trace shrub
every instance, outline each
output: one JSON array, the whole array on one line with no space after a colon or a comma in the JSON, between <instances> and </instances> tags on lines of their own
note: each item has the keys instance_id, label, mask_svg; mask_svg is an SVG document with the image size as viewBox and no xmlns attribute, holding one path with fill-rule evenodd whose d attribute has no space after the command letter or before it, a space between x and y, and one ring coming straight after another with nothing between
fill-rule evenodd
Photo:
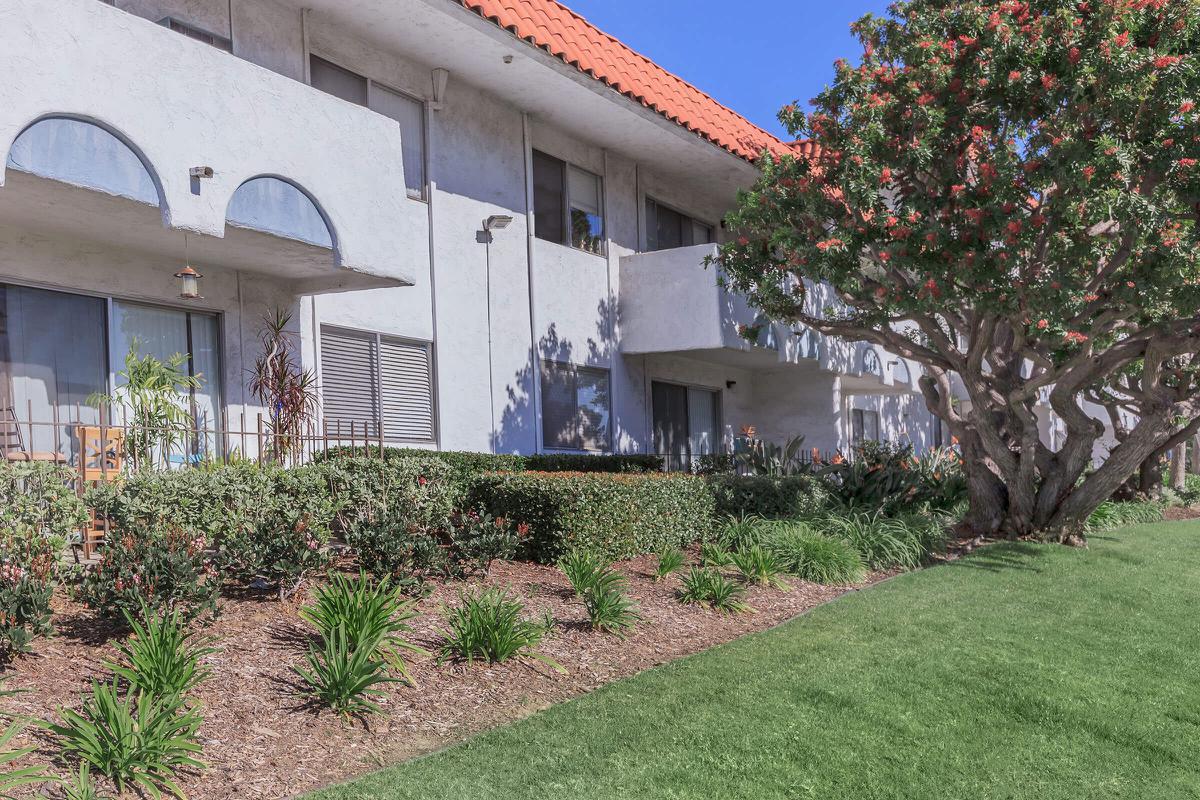
<instances>
[{"instance_id":1,"label":"shrub","mask_svg":"<svg viewBox=\"0 0 1200 800\"><path fill-rule=\"evenodd\" d=\"M371 582L363 572L356 579L341 574L334 576L330 583L317 589L314 602L301 609L300 615L311 623L327 642L339 628L343 633L350 650L368 649L370 657L381 659L415 686L403 657L405 652L429 655L426 651L403 638L413 632L408 622L417 616L412 603L402 599L402 586L393 586L385 579L377 583Z\"/></svg>"},{"instance_id":2,"label":"shrub","mask_svg":"<svg viewBox=\"0 0 1200 800\"><path fill-rule=\"evenodd\" d=\"M58 737L63 754L76 758L110 778L122 794L129 788L137 788L155 797L166 791L182 799L184 795L175 781L176 771L188 768L202 769L205 765L194 757L203 749L194 740L202 722L200 713L180 696L166 697L129 693L122 699L115 678L110 684L93 681L91 695L85 698L80 712L63 708L58 711L63 720L62 724L46 724L46 728Z\"/></svg>"},{"instance_id":3,"label":"shrub","mask_svg":"<svg viewBox=\"0 0 1200 800\"><path fill-rule=\"evenodd\" d=\"M69 467L40 462L11 462L0 459L0 531L26 529L64 541L84 527L88 519L86 507L71 487L76 475Z\"/></svg>"},{"instance_id":4,"label":"shrub","mask_svg":"<svg viewBox=\"0 0 1200 800\"><path fill-rule=\"evenodd\" d=\"M125 680L129 691L160 697L182 696L208 678L209 672L199 663L204 656L217 652L210 644L211 640L201 639L187 629L178 611L165 613L144 610L140 616L146 620L144 624L131 615L126 614L126 620L133 632L130 641L116 645L123 658L123 664L105 663L116 676Z\"/></svg>"},{"instance_id":5,"label":"shrub","mask_svg":"<svg viewBox=\"0 0 1200 800\"><path fill-rule=\"evenodd\" d=\"M100 485L88 493L86 500L111 521L117 533L133 529L178 529L202 535L215 552L214 560L224 580L247 583L260 582L276 587L282 597L294 591L305 577L326 567L328 560L327 545L336 507L323 470L310 466L287 469L277 466L241 462L209 468L161 472L144 471L131 476L123 485Z\"/></svg>"},{"instance_id":6,"label":"shrub","mask_svg":"<svg viewBox=\"0 0 1200 800\"><path fill-rule=\"evenodd\" d=\"M557 453L525 456L525 469L529 471L552 472L609 473L623 473L630 474L656 472L663 470L663 457L652 454L598 454Z\"/></svg>"},{"instance_id":7,"label":"shrub","mask_svg":"<svg viewBox=\"0 0 1200 800\"><path fill-rule=\"evenodd\" d=\"M576 597L582 597L586 590L595 586L599 577L608 566L609 562L590 550L577 549L569 552L559 560L558 565L570 582L574 590Z\"/></svg>"},{"instance_id":8,"label":"shrub","mask_svg":"<svg viewBox=\"0 0 1200 800\"><path fill-rule=\"evenodd\" d=\"M779 576L784 571L782 563L775 553L758 544L754 544L745 549L730 553L730 561L747 583L765 587L769 586L782 589L790 588Z\"/></svg>"},{"instance_id":9,"label":"shrub","mask_svg":"<svg viewBox=\"0 0 1200 800\"><path fill-rule=\"evenodd\" d=\"M592 629L623 636L624 631L635 626L641 618L636 605L626 597L624 592L627 582L623 575L606 566L600 571L592 585L583 591L583 600Z\"/></svg>"},{"instance_id":10,"label":"shrub","mask_svg":"<svg viewBox=\"0 0 1200 800\"><path fill-rule=\"evenodd\" d=\"M1139 501L1123 502L1105 501L1093 512L1087 523L1088 530L1095 532L1104 531L1131 525L1161 521L1164 515L1164 505L1157 501Z\"/></svg>"},{"instance_id":11,"label":"shrub","mask_svg":"<svg viewBox=\"0 0 1200 800\"><path fill-rule=\"evenodd\" d=\"M857 550L867 565L873 569L917 568L931 555L943 549L946 541L946 522L940 515L913 514L890 518L879 512L871 514L860 512L841 515L831 514L812 521L812 525L821 532L845 541Z\"/></svg>"},{"instance_id":12,"label":"shrub","mask_svg":"<svg viewBox=\"0 0 1200 800\"><path fill-rule=\"evenodd\" d=\"M450 629L444 633L446 639L439 661L456 658L472 664L476 658L491 663L498 663L516 657L533 658L560 672L566 672L557 663L535 651L547 632L547 625L522 618L524 606L519 599L502 589L490 588L474 593L463 592L460 596L460 606L447 610L446 619Z\"/></svg>"},{"instance_id":13,"label":"shrub","mask_svg":"<svg viewBox=\"0 0 1200 800\"><path fill-rule=\"evenodd\" d=\"M668 576L682 568L685 560L685 555L682 550L675 548L667 548L659 554L654 576L655 581L664 581Z\"/></svg>"},{"instance_id":14,"label":"shrub","mask_svg":"<svg viewBox=\"0 0 1200 800\"><path fill-rule=\"evenodd\" d=\"M845 584L858 583L865 579L866 571L862 558L857 550L847 542L819 534L800 521L775 525L764 539L764 545L777 556L784 571L803 580L824 584Z\"/></svg>"},{"instance_id":15,"label":"shrub","mask_svg":"<svg viewBox=\"0 0 1200 800\"><path fill-rule=\"evenodd\" d=\"M51 624L52 614L50 601L59 577L59 561L64 541L57 536L48 534L27 525L0 529L0 655L6 658L15 653L28 653L34 637L51 635L53 629Z\"/></svg>"},{"instance_id":16,"label":"shrub","mask_svg":"<svg viewBox=\"0 0 1200 800\"><path fill-rule=\"evenodd\" d=\"M762 532L766 522L762 517L744 514L727 518L719 527L716 538L717 542L724 548L728 550L739 550L761 542Z\"/></svg>"},{"instance_id":17,"label":"shrub","mask_svg":"<svg viewBox=\"0 0 1200 800\"><path fill-rule=\"evenodd\" d=\"M803 516L823 510L828 499L828 495L822 483L807 476L797 475L780 477L762 476L741 476L729 474L718 474L706 478L715 503L715 512L722 517L740 517L750 515L771 518Z\"/></svg>"},{"instance_id":18,"label":"shrub","mask_svg":"<svg viewBox=\"0 0 1200 800\"><path fill-rule=\"evenodd\" d=\"M0 733L0 798L10 798L9 792L20 787L56 781L54 777L46 772L45 766L33 766L10 768L14 763L36 752L37 748L33 746L14 749L8 749L13 740L25 730L25 724L18 722L11 722ZM17 691L0 689L0 697L8 697L18 693ZM0 678L0 684L5 679Z\"/></svg>"},{"instance_id":19,"label":"shrub","mask_svg":"<svg viewBox=\"0 0 1200 800\"><path fill-rule=\"evenodd\" d=\"M724 613L740 613L753 610L742 601L744 590L740 585L726 578L714 569L700 569L692 567L683 577L678 596L682 603L704 605Z\"/></svg>"},{"instance_id":20,"label":"shrub","mask_svg":"<svg viewBox=\"0 0 1200 800\"><path fill-rule=\"evenodd\" d=\"M82 569L77 588L78 597L86 605L111 618L137 617L146 612L158 613L178 610L184 619L189 621L205 614L215 618L221 585L219 575L208 552L205 536L179 528L169 528L161 531L136 525L124 527L110 535L99 563Z\"/></svg>"},{"instance_id":21,"label":"shrub","mask_svg":"<svg viewBox=\"0 0 1200 800\"><path fill-rule=\"evenodd\" d=\"M472 481L478 476L487 472L519 472L525 470L527 457L521 455L447 451L436 451L411 448L384 448L382 460L388 463L413 459L425 462L433 461L444 467L444 474L455 501L461 501ZM336 447L315 456L314 460L320 463L341 462L346 459L380 460L378 447L372 448L369 456L362 448Z\"/></svg>"},{"instance_id":22,"label":"shrub","mask_svg":"<svg viewBox=\"0 0 1200 800\"><path fill-rule=\"evenodd\" d=\"M481 475L472 488L472 501L492 513L528 525L529 533L523 543L522 554L543 563L552 563L564 553L577 548L589 548L608 560L618 560L671 547L681 547L711 535L713 500L702 479L688 475L660 473L638 474L519 473Z\"/></svg>"},{"instance_id":23,"label":"shrub","mask_svg":"<svg viewBox=\"0 0 1200 800\"><path fill-rule=\"evenodd\" d=\"M853 460L843 460L823 466L817 473L822 477L835 504L844 509L871 512L880 511L892 516L923 508L934 511L948 511L967 498L967 485L958 454L952 449L931 450L919 458L915 457L911 446L882 442L865 442L857 448Z\"/></svg>"},{"instance_id":24,"label":"shrub","mask_svg":"<svg viewBox=\"0 0 1200 800\"><path fill-rule=\"evenodd\" d=\"M515 525L503 517L494 517L485 511L473 511L455 512L449 520L449 539L451 554L452 573L460 577L472 573L486 573L494 560L510 560L515 556L519 548L521 536L528 532L528 526Z\"/></svg>"},{"instance_id":25,"label":"shrub","mask_svg":"<svg viewBox=\"0 0 1200 800\"><path fill-rule=\"evenodd\" d=\"M377 657L375 648L368 646L355 647L343 625L339 625L323 638L323 649L310 648L307 658L308 668L294 667L295 671L306 684L311 698L344 716L360 716L377 712L381 709L370 697L383 694L377 685L398 680L386 676L385 662Z\"/></svg>"}]
</instances>

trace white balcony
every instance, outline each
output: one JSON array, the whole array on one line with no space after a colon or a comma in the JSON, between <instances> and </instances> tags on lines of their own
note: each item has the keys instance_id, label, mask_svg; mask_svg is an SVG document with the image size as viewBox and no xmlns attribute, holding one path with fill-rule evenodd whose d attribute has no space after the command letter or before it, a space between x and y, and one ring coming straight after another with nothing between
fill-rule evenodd
<instances>
[{"instance_id":1,"label":"white balcony","mask_svg":"<svg viewBox=\"0 0 1200 800\"><path fill-rule=\"evenodd\" d=\"M399 127L391 120L95 0L7 0L0 11L0 71L11 78L0 83L0 225L36 229L178 257L183 231L214 240L200 250L208 262L283 278L303 292L409 284L426 269L426 209L406 198ZM85 122L108 132L140 160L149 178L149 198L23 168L3 170L4 158L23 134L48 119ZM298 188L302 211L328 230L316 236L290 235L266 224L250 231L244 194L236 205L242 216L231 215L231 198L249 181L264 176ZM212 177L193 177L195 167L212 167Z\"/></svg>"},{"instance_id":2,"label":"white balcony","mask_svg":"<svg viewBox=\"0 0 1200 800\"><path fill-rule=\"evenodd\" d=\"M717 267L705 265L706 258L717 253L715 244L636 254L620 259L621 351L627 354L676 354L747 369L768 369L805 364L841 376L843 388L850 392L899 393L915 390L916 367L878 347L862 343L846 343L805 328L797 333L787 326L769 322L743 298L719 286Z\"/></svg>"}]
</instances>

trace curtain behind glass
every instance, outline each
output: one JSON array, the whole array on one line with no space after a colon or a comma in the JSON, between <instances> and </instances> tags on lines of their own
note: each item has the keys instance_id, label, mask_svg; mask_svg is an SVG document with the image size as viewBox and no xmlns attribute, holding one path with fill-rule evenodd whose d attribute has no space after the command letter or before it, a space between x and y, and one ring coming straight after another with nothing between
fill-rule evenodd
<instances>
[{"instance_id":1,"label":"curtain behind glass","mask_svg":"<svg viewBox=\"0 0 1200 800\"><path fill-rule=\"evenodd\" d=\"M78 453L77 436L72 423L96 424L100 421L98 409L88 405L89 397L106 392L108 372L105 326L105 303L103 299L30 288L7 286L0 288L0 356L5 362L0 369L6 384L0 395L0 414L6 415L10 407L20 423L24 450L45 452L61 452L72 458ZM31 422L36 423L31 430L26 426ZM58 420L57 428L50 424Z\"/></svg>"},{"instance_id":2,"label":"curtain behind glass","mask_svg":"<svg viewBox=\"0 0 1200 800\"><path fill-rule=\"evenodd\" d=\"M717 401L715 392L699 389L688 389L689 446L691 455L713 454L717 449L717 444L720 440L717 422Z\"/></svg>"}]
</instances>

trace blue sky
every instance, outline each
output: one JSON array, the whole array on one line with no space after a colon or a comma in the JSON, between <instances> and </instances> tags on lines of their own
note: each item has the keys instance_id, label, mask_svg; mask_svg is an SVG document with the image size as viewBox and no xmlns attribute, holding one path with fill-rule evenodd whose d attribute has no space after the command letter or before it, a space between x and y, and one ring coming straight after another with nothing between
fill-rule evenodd
<instances>
[{"instance_id":1,"label":"blue sky","mask_svg":"<svg viewBox=\"0 0 1200 800\"><path fill-rule=\"evenodd\" d=\"M868 12L882 14L891 0L666 0L562 0L565 4L597 26L778 136L785 134L775 117L779 108L795 100L805 103L819 92L832 76L832 63L839 57L856 58L860 48L848 31L849 24Z\"/></svg>"}]
</instances>

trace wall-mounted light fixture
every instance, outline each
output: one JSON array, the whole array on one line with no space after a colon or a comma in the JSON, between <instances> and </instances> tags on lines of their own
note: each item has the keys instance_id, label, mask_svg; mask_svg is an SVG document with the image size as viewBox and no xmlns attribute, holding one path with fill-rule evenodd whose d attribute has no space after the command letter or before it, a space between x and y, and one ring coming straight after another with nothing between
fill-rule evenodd
<instances>
[{"instance_id":1,"label":"wall-mounted light fixture","mask_svg":"<svg viewBox=\"0 0 1200 800\"><path fill-rule=\"evenodd\" d=\"M214 171L212 167L208 166L198 166L196 167L192 167L189 171L189 176L192 178L198 178L211 179L214 175Z\"/></svg>"},{"instance_id":2,"label":"wall-mounted light fixture","mask_svg":"<svg viewBox=\"0 0 1200 800\"><path fill-rule=\"evenodd\" d=\"M484 230L490 231L503 229L509 226L513 221L513 217L508 215L491 215L484 222Z\"/></svg>"}]
</instances>

